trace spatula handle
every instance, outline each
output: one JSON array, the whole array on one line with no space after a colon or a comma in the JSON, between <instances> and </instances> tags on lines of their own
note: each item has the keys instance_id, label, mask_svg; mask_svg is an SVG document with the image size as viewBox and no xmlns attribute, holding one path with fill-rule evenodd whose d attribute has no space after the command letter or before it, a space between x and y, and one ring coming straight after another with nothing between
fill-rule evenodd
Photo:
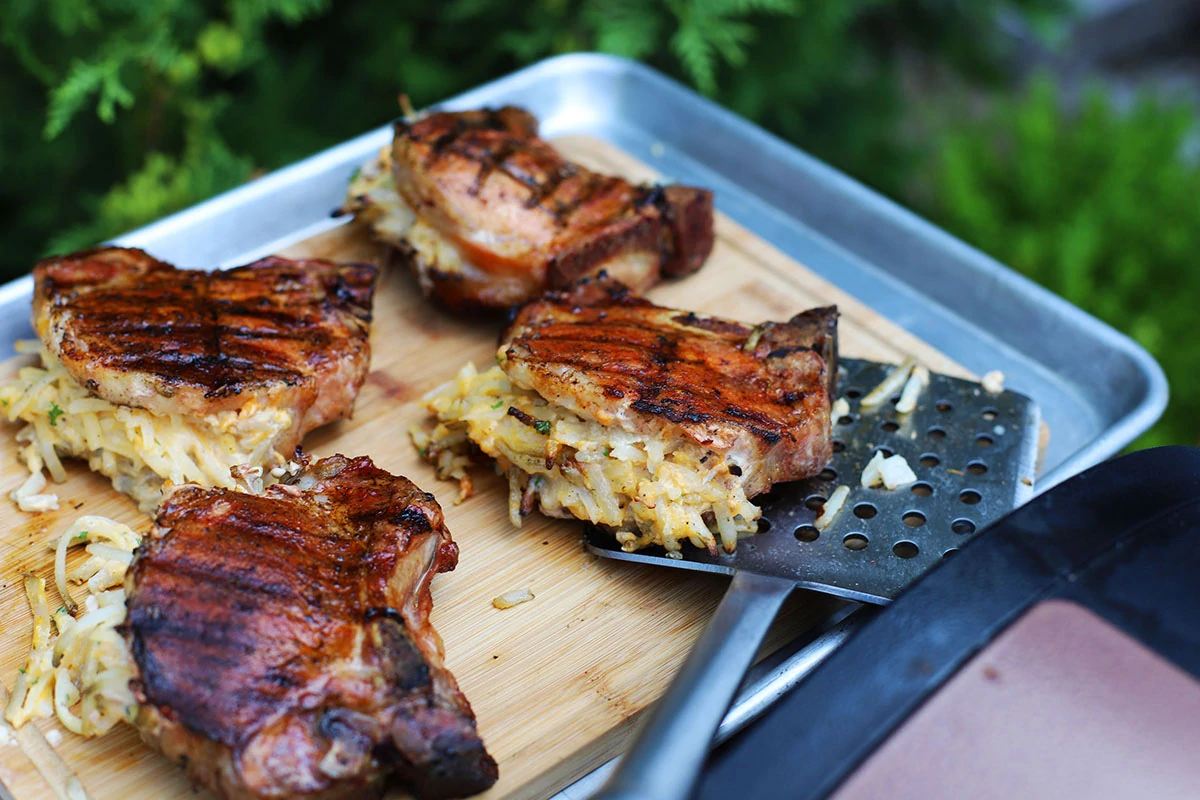
<instances>
[{"instance_id":1,"label":"spatula handle","mask_svg":"<svg viewBox=\"0 0 1200 800\"><path fill-rule=\"evenodd\" d=\"M592 800L681 800L687 797L703 764L715 734L781 604L794 588L793 582L738 571L702 636L668 689L649 714L649 718L611 778Z\"/></svg>"}]
</instances>

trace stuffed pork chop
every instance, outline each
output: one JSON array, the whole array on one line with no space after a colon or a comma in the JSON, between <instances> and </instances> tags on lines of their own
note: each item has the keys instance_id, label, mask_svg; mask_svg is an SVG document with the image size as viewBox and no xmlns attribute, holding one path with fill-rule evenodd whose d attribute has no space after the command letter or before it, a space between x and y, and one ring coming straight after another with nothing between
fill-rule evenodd
<instances>
[{"instance_id":1,"label":"stuffed pork chop","mask_svg":"<svg viewBox=\"0 0 1200 800\"><path fill-rule=\"evenodd\" d=\"M140 707L137 722L145 739L188 770L189 776L226 798L361 798L381 796L389 786L404 787L420 798L457 797L482 791L496 781L498 768L480 740L469 704L443 662L442 642L430 623L432 576L454 569L459 555L436 501L407 480L378 469L368 459L333 456L257 495L188 485L170 490L125 579L128 607L124 631L134 662L133 690Z\"/></svg>"},{"instance_id":2,"label":"stuffed pork chop","mask_svg":"<svg viewBox=\"0 0 1200 800\"><path fill-rule=\"evenodd\" d=\"M832 454L830 406L836 372L836 308L807 310L786 322L768 322L755 326L653 305L610 278L584 280L565 291L548 293L520 308L504 336L496 366L480 374L469 363L455 380L427 395L426 404L439 423L432 431L414 430L417 444L443 477L458 477L469 491L468 462L479 454L495 459L510 480L510 514L515 525L535 508L553 516L573 516L611 529L627 551L656 543L676 553L684 540L708 550L734 550L738 534L754 531L761 511L749 501L775 483L809 478L824 468Z\"/></svg>"},{"instance_id":3,"label":"stuffed pork chop","mask_svg":"<svg viewBox=\"0 0 1200 800\"><path fill-rule=\"evenodd\" d=\"M432 113L397 123L393 145L360 171L350 185L345 209L369 224L377 238L397 248L413 270L423 291L454 309L508 307L602 269L640 292L666 278L688 274L700 268L713 247L712 192L684 186L638 186L618 177L603 175L568 161L538 134L538 121L526 111L511 106L495 110Z\"/></svg>"},{"instance_id":4,"label":"stuffed pork chop","mask_svg":"<svg viewBox=\"0 0 1200 800\"><path fill-rule=\"evenodd\" d=\"M26 368L0 390L0 399L10 419L29 423L20 434L24 458L36 478L44 465L58 481L66 478L58 457L82 457L148 511L156 505L163 480L232 487L230 467L270 468L285 461L308 430L348 415L369 365L368 326L377 270L371 265L267 258L244 267L210 272L177 269L139 250L107 247L50 259L36 265L33 319L43 366Z\"/></svg>"}]
</instances>

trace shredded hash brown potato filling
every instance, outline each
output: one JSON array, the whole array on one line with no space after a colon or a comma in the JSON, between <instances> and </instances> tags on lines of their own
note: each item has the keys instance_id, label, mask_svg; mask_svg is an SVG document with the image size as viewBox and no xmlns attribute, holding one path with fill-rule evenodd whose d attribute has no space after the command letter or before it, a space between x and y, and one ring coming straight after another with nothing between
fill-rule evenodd
<instances>
[{"instance_id":1,"label":"shredded hash brown potato filling","mask_svg":"<svg viewBox=\"0 0 1200 800\"><path fill-rule=\"evenodd\" d=\"M117 629L126 614L123 578L141 538L127 526L100 516L85 516L76 520L58 539L55 549L55 578L64 604L51 613L44 578L26 574L24 585L33 616L32 647L24 667L20 670L4 717L16 728L30 719L55 716L66 729L84 736L102 735L120 721L133 722L138 707L128 685L133 674L125 642ZM89 558L75 570L66 571L67 549L84 544ZM68 583L86 583L88 595L79 607L70 598Z\"/></svg>"},{"instance_id":2,"label":"shredded hash brown potato filling","mask_svg":"<svg viewBox=\"0 0 1200 800\"><path fill-rule=\"evenodd\" d=\"M510 483L509 517L515 526L537 505L548 516L579 518L612 529L626 552L657 544L678 557L683 540L715 553L718 537L724 550L733 552L739 534L754 532L761 511L746 498L742 482L724 458L687 440L670 441L597 423L552 404L531 390L514 385L499 366L479 374L473 364L466 364L455 379L425 395L424 404L438 419L433 431L414 427L412 436L423 457L436 466L439 477L460 480L460 500L470 494L469 469L475 448L493 459Z\"/></svg>"},{"instance_id":3,"label":"shredded hash brown potato filling","mask_svg":"<svg viewBox=\"0 0 1200 800\"><path fill-rule=\"evenodd\" d=\"M295 422L293 411L258 407L253 401L239 411L226 411L201 417L177 414L161 415L142 409L117 405L94 395L73 379L52 353L35 340L18 342L18 352L39 354L43 365L22 367L15 378L0 385L0 406L9 421L22 420L27 423L17 434L21 458L35 476L45 468L57 483L67 479L60 457L86 458L90 468L111 478L115 488L131 497L148 513L158 505L164 481L234 488L230 468L240 465L270 466L283 461L274 446ZM36 483L21 487L14 498L24 510L47 510L54 495L41 495Z\"/></svg>"},{"instance_id":4,"label":"shredded hash brown potato filling","mask_svg":"<svg viewBox=\"0 0 1200 800\"><path fill-rule=\"evenodd\" d=\"M348 186L346 201L342 211L355 214L357 218L367 223L377 238L395 246L403 246L412 228L417 222L416 215L411 208L401 197L396 189L391 167L391 143L381 149L376 157L362 165L352 178Z\"/></svg>"},{"instance_id":5,"label":"shredded hash brown potato filling","mask_svg":"<svg viewBox=\"0 0 1200 800\"><path fill-rule=\"evenodd\" d=\"M417 214L397 190L392 171L391 144L381 149L377 157L364 164L351 179L342 211L355 214L356 219L366 223L376 239L403 250L410 249L422 263L443 273L456 273L480 279L488 278L465 259L461 251L427 221ZM428 294L434 290L427 270L419 270L417 277L423 291Z\"/></svg>"}]
</instances>

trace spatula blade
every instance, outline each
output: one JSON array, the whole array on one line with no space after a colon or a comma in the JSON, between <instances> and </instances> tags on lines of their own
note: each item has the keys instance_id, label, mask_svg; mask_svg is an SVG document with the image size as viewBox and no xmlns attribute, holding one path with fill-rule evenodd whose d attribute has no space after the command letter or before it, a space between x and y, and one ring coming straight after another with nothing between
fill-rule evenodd
<instances>
[{"instance_id":1,"label":"spatula blade","mask_svg":"<svg viewBox=\"0 0 1200 800\"><path fill-rule=\"evenodd\" d=\"M950 556L981 529L1032 497L1040 419L1038 408L1029 398L1011 391L990 394L977 383L934 374L911 414L897 414L892 401L872 409L862 409L860 399L884 379L893 366L842 358L838 394L849 401L850 414L833 422L835 452L829 469L813 479L780 485L754 501L764 509L759 533L741 537L735 553L715 555L685 544L681 559L668 558L661 547L626 553L610 534L593 528L587 532L587 548L601 557L728 574L741 570L793 580L798 586L864 602L884 604L941 559ZM877 450L904 456L919 480L892 490L861 487L859 478L867 462ZM849 486L850 495L829 526L819 532L814 523L825 501L839 484Z\"/></svg>"}]
</instances>

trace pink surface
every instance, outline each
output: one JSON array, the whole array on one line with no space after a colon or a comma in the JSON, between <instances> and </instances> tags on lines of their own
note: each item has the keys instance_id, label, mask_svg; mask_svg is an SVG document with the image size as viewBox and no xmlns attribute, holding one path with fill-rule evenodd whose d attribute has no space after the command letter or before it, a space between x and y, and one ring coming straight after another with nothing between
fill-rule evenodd
<instances>
[{"instance_id":1,"label":"pink surface","mask_svg":"<svg viewBox=\"0 0 1200 800\"><path fill-rule=\"evenodd\" d=\"M975 799L1078 798L1128 798L1164 800L1200 799L1200 682L1082 606L1057 599L1037 605L957 673L834 793L836 800L867 798Z\"/></svg>"}]
</instances>

